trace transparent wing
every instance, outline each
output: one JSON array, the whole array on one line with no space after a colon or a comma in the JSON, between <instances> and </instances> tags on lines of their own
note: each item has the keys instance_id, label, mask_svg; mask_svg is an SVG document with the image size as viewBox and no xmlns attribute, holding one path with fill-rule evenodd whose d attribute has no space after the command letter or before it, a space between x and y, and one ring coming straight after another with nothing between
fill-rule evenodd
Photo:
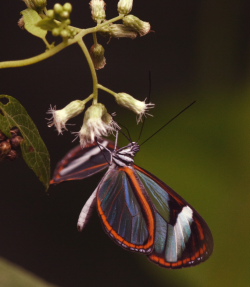
<instances>
[{"instance_id":1,"label":"transparent wing","mask_svg":"<svg viewBox=\"0 0 250 287\"><path fill-rule=\"evenodd\" d=\"M99 184L97 192L97 202L98 210L103 222L106 232L119 244L123 247L137 252L148 253L152 251L152 247L154 240L154 221L153 212L149 202L148 201L139 180L134 172L134 169L129 167L123 167L111 166Z\"/></svg>"},{"instance_id":2,"label":"transparent wing","mask_svg":"<svg viewBox=\"0 0 250 287\"><path fill-rule=\"evenodd\" d=\"M153 252L149 255L149 259L158 264L164 267L171 268L179 268L197 265L198 264L206 260L211 254L213 250L213 240L211 232L206 223L194 208L193 208L182 198L168 186L156 177L145 170L135 165L134 167L149 197L154 210L155 224L155 239Z\"/></svg>"},{"instance_id":3,"label":"transparent wing","mask_svg":"<svg viewBox=\"0 0 250 287\"><path fill-rule=\"evenodd\" d=\"M106 147L101 150L97 143L90 144L83 148L79 145L66 154L64 158L58 163L51 181L51 184L54 184L70 180L80 180L93 175L107 168L110 162L111 157L110 152L114 151L114 143L105 139L104 141L101 141L101 146Z\"/></svg>"}]
</instances>

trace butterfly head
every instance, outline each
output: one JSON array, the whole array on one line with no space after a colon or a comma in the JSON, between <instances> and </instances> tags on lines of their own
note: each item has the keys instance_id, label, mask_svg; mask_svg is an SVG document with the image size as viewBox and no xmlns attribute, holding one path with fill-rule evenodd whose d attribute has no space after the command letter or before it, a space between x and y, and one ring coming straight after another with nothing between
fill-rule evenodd
<instances>
[{"instance_id":1,"label":"butterfly head","mask_svg":"<svg viewBox=\"0 0 250 287\"><path fill-rule=\"evenodd\" d=\"M139 153L140 147L140 145L136 142L132 142L125 147L128 149L128 153L130 153L133 157L135 156L138 151Z\"/></svg>"},{"instance_id":2,"label":"butterfly head","mask_svg":"<svg viewBox=\"0 0 250 287\"><path fill-rule=\"evenodd\" d=\"M139 144L135 142L131 142L126 146L122 148L119 149L113 153L113 161L119 166L123 166L130 165L134 163L134 158L136 154L140 149L140 148Z\"/></svg>"}]
</instances>

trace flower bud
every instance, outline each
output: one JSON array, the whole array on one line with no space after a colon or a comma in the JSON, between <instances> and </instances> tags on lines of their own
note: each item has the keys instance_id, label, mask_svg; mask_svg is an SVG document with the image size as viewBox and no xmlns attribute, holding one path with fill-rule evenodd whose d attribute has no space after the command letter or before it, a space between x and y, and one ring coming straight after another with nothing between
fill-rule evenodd
<instances>
[{"instance_id":1,"label":"flower bud","mask_svg":"<svg viewBox=\"0 0 250 287\"><path fill-rule=\"evenodd\" d=\"M89 4L90 6L93 20L97 22L99 25L104 19L105 21L106 16L105 9L106 4L105 3L103 0L91 0Z\"/></svg>"},{"instance_id":2,"label":"flower bud","mask_svg":"<svg viewBox=\"0 0 250 287\"><path fill-rule=\"evenodd\" d=\"M50 9L51 10L47 10L46 15L48 17L54 19L55 18L55 14L54 10Z\"/></svg>"},{"instance_id":3,"label":"flower bud","mask_svg":"<svg viewBox=\"0 0 250 287\"><path fill-rule=\"evenodd\" d=\"M49 109L48 114L52 114L52 116L49 120L48 126L50 127L54 125L55 125L56 128L59 134L60 134L64 131L62 130L67 130L66 126L66 122L70 119L76 116L81 113L84 109L85 108L85 104L80 100L76 100L74 101L73 101L61 110L56 110L52 108Z\"/></svg>"},{"instance_id":4,"label":"flower bud","mask_svg":"<svg viewBox=\"0 0 250 287\"><path fill-rule=\"evenodd\" d=\"M30 8L37 11L38 12L39 12L45 8L47 4L47 0L23 0L28 8Z\"/></svg>"},{"instance_id":5,"label":"flower bud","mask_svg":"<svg viewBox=\"0 0 250 287\"><path fill-rule=\"evenodd\" d=\"M150 23L146 22L145 22L141 20L137 17L133 15L128 15L123 18L123 24L128 27L135 31L141 36L143 36L150 32L150 27L151 29Z\"/></svg>"},{"instance_id":6,"label":"flower bud","mask_svg":"<svg viewBox=\"0 0 250 287\"><path fill-rule=\"evenodd\" d=\"M1 158L8 154L9 153L11 149L11 145L9 140L5 140L7 141L2 141L0 144L0 156Z\"/></svg>"},{"instance_id":7,"label":"flower bud","mask_svg":"<svg viewBox=\"0 0 250 287\"><path fill-rule=\"evenodd\" d=\"M134 39L136 38L138 34L135 31L128 27L122 24L111 24L109 29L110 33L109 33L111 37L118 38L127 38Z\"/></svg>"},{"instance_id":8,"label":"flower bud","mask_svg":"<svg viewBox=\"0 0 250 287\"><path fill-rule=\"evenodd\" d=\"M13 149L17 149L19 148L22 141L24 140L22 136L13 136L10 140L11 145Z\"/></svg>"},{"instance_id":9,"label":"flower bud","mask_svg":"<svg viewBox=\"0 0 250 287\"><path fill-rule=\"evenodd\" d=\"M147 104L145 101L140 101L136 99L130 95L122 92L115 95L116 101L119 105L123 106L131 110L138 115L137 122L138 124L142 119L143 115L147 114L148 116L149 114L147 112L149 109L154 107L154 104L150 103Z\"/></svg>"},{"instance_id":10,"label":"flower bud","mask_svg":"<svg viewBox=\"0 0 250 287\"><path fill-rule=\"evenodd\" d=\"M70 13L72 12L72 7L71 3L68 3L68 2L64 4L63 7L64 11L68 11L66 12Z\"/></svg>"},{"instance_id":11,"label":"flower bud","mask_svg":"<svg viewBox=\"0 0 250 287\"><path fill-rule=\"evenodd\" d=\"M69 30L68 32L65 28L64 30L61 30L60 35L62 38L66 38L70 37L70 35Z\"/></svg>"},{"instance_id":12,"label":"flower bud","mask_svg":"<svg viewBox=\"0 0 250 287\"><path fill-rule=\"evenodd\" d=\"M62 25L61 25L62 30L65 26L70 24L70 15L72 11L72 6L70 3L66 3L63 5L56 3L52 9L46 11L46 16L51 19L60 21ZM59 24L58 22L58 26L60 26Z\"/></svg>"},{"instance_id":13,"label":"flower bud","mask_svg":"<svg viewBox=\"0 0 250 287\"><path fill-rule=\"evenodd\" d=\"M131 12L133 4L133 0L120 0L118 3L118 10L119 14L127 15L128 14Z\"/></svg>"},{"instance_id":14,"label":"flower bud","mask_svg":"<svg viewBox=\"0 0 250 287\"><path fill-rule=\"evenodd\" d=\"M17 128L15 127L11 129L10 132L12 136L13 137L19 135L21 135L20 130Z\"/></svg>"},{"instance_id":15,"label":"flower bud","mask_svg":"<svg viewBox=\"0 0 250 287\"><path fill-rule=\"evenodd\" d=\"M139 34L130 28L122 24L110 24L102 27L99 31L103 36L108 36L114 38L126 38L135 39L138 35Z\"/></svg>"},{"instance_id":16,"label":"flower bud","mask_svg":"<svg viewBox=\"0 0 250 287\"><path fill-rule=\"evenodd\" d=\"M19 152L15 150L11 149L13 150L9 150L11 151L8 153L6 158L10 160L14 160L18 158L19 156Z\"/></svg>"},{"instance_id":17,"label":"flower bud","mask_svg":"<svg viewBox=\"0 0 250 287\"><path fill-rule=\"evenodd\" d=\"M56 3L53 8L54 8L54 12L57 14L59 14L63 12L63 6L61 4L57 3Z\"/></svg>"},{"instance_id":18,"label":"flower bud","mask_svg":"<svg viewBox=\"0 0 250 287\"><path fill-rule=\"evenodd\" d=\"M102 45L98 44L94 44L90 49L90 55L92 59L95 69L98 70L104 68L104 67L106 64L106 58L104 57L104 53L105 51Z\"/></svg>"}]
</instances>

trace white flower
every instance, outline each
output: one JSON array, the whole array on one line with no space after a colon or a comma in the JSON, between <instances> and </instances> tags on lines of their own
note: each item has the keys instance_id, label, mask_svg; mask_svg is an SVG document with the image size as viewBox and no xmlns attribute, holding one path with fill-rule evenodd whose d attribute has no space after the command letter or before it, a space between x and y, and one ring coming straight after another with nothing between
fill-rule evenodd
<instances>
[{"instance_id":1,"label":"white flower","mask_svg":"<svg viewBox=\"0 0 250 287\"><path fill-rule=\"evenodd\" d=\"M89 4L90 6L93 20L97 22L98 24L105 20L106 16L105 9L106 3L102 0L91 0Z\"/></svg>"},{"instance_id":2,"label":"white flower","mask_svg":"<svg viewBox=\"0 0 250 287\"><path fill-rule=\"evenodd\" d=\"M80 141L81 146L84 147L86 144L95 142L95 140L103 136L107 136L111 133L115 131L119 128L118 124L114 121L112 117L107 111L104 105L100 103L98 103L91 106L86 110L82 127L78 134Z\"/></svg>"},{"instance_id":3,"label":"white flower","mask_svg":"<svg viewBox=\"0 0 250 287\"><path fill-rule=\"evenodd\" d=\"M130 13L132 9L133 4L133 0L120 0L118 3L118 10L119 14L121 14L125 15Z\"/></svg>"},{"instance_id":4,"label":"white flower","mask_svg":"<svg viewBox=\"0 0 250 287\"><path fill-rule=\"evenodd\" d=\"M152 103L146 103L146 98L144 101L140 101L136 99L130 95L122 92L115 95L116 101L119 105L123 106L131 110L138 115L137 122L138 124L141 120L144 115L148 115L152 116L148 113L148 110L154 107L154 104Z\"/></svg>"},{"instance_id":5,"label":"white flower","mask_svg":"<svg viewBox=\"0 0 250 287\"><path fill-rule=\"evenodd\" d=\"M49 120L48 126L50 127L55 126L59 134L62 134L63 130L67 130L66 126L66 122L70 119L76 116L82 112L84 110L85 106L84 102L79 100L74 100L76 101L73 101L61 110L56 110L55 106L53 109L51 106L47 113L52 115L52 116Z\"/></svg>"},{"instance_id":6,"label":"white flower","mask_svg":"<svg viewBox=\"0 0 250 287\"><path fill-rule=\"evenodd\" d=\"M151 28L150 23L140 20L139 18L133 15L128 15L123 18L123 24L128 27L129 27L135 31L141 36L143 36L149 33Z\"/></svg>"}]
</instances>

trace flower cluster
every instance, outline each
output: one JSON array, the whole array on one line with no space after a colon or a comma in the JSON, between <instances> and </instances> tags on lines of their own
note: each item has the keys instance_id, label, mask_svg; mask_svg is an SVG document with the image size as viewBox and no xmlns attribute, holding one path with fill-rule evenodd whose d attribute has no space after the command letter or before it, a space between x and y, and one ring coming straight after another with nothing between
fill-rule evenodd
<instances>
[{"instance_id":1,"label":"flower cluster","mask_svg":"<svg viewBox=\"0 0 250 287\"><path fill-rule=\"evenodd\" d=\"M67 128L68 121L74 117L85 111L82 128L76 133L82 147L99 139L103 136L107 136L120 129L119 125L115 122L111 114L109 114L105 106L98 102L98 89L106 91L114 97L118 105L122 106L134 112L137 116L137 124L142 120L143 116L150 115L148 112L155 105L144 101L139 101L132 96L124 92L116 93L98 83L97 76L95 70L103 69L106 64L106 59L104 55L104 47L98 43L96 32L116 38L123 38L125 37L133 39L139 36L143 36L150 32L150 24L141 20L137 17L129 14L132 10L133 0L119 0L117 7L119 15L116 19L124 21L122 24L117 24L106 19L106 3L102 0L92 0L89 2L93 20L97 23L96 28L93 33L94 43L89 50L82 41L81 46L89 63L93 79L93 94L84 100L75 100L62 109L50 108L48 113L52 115L47 126L55 126L59 134L62 134ZM48 10L46 13L47 18L38 23L40 27L47 24L58 25L51 30L53 35L63 34L66 30L72 8L68 2L63 5L59 4L55 4L53 10ZM85 104L92 99L93 101L92 105L85 110ZM48 23L45 21L54 21Z\"/></svg>"},{"instance_id":2,"label":"flower cluster","mask_svg":"<svg viewBox=\"0 0 250 287\"><path fill-rule=\"evenodd\" d=\"M141 20L137 17L132 15L127 15L131 12L133 4L133 0L120 0L118 3L117 8L119 15L125 16L122 18L123 24L118 24L110 23L101 27L98 32L104 35L107 35L112 38L129 38L133 39L138 36L144 36L150 32L151 27L149 23ZM106 19L106 3L102 0L91 0L90 5L93 20L97 22L97 24L105 23Z\"/></svg>"},{"instance_id":3,"label":"flower cluster","mask_svg":"<svg viewBox=\"0 0 250 287\"><path fill-rule=\"evenodd\" d=\"M36 25L45 30L49 30L51 31L53 36L60 36L65 39L74 37L77 33L75 29L74 28L69 26L71 23L70 17L72 10L72 5L67 2L63 5L56 3L53 8L53 9L48 10L46 13L46 18L37 23L38 24Z\"/></svg>"},{"instance_id":4,"label":"flower cluster","mask_svg":"<svg viewBox=\"0 0 250 287\"><path fill-rule=\"evenodd\" d=\"M83 147L89 143L93 143L97 139L101 138L103 136L107 136L112 133L120 129L119 125L114 121L112 116L108 112L104 105L100 103L95 103L90 106L85 112L83 123L81 128L77 135L79 137L81 146ZM49 109L48 114L51 114L52 116L49 120L48 126L50 127L55 126L59 134L62 134L63 130L67 130L66 123L72 118L82 113L85 107L85 101L76 100L72 102L62 109L57 111L54 107ZM130 95L125 93L113 93L117 103L120 105L129 109L138 115L137 122L138 124L142 119L143 115L149 115L148 110L154 107L154 104L143 101L139 101Z\"/></svg>"},{"instance_id":5,"label":"flower cluster","mask_svg":"<svg viewBox=\"0 0 250 287\"><path fill-rule=\"evenodd\" d=\"M98 103L90 106L86 111L84 117L83 124L80 130L77 134L80 140L80 144L84 147L87 143L93 143L97 139L103 136L107 136L115 131L119 129L118 124L114 121L112 116L108 113L104 105L100 103ZM77 100L72 102L61 110L57 110L54 108L50 108L48 112L50 114L52 114L52 116L49 120L48 126L50 127L55 126L60 135L64 130L67 130L66 125L68 120L76 116L84 110L85 106L84 101Z\"/></svg>"}]
</instances>

